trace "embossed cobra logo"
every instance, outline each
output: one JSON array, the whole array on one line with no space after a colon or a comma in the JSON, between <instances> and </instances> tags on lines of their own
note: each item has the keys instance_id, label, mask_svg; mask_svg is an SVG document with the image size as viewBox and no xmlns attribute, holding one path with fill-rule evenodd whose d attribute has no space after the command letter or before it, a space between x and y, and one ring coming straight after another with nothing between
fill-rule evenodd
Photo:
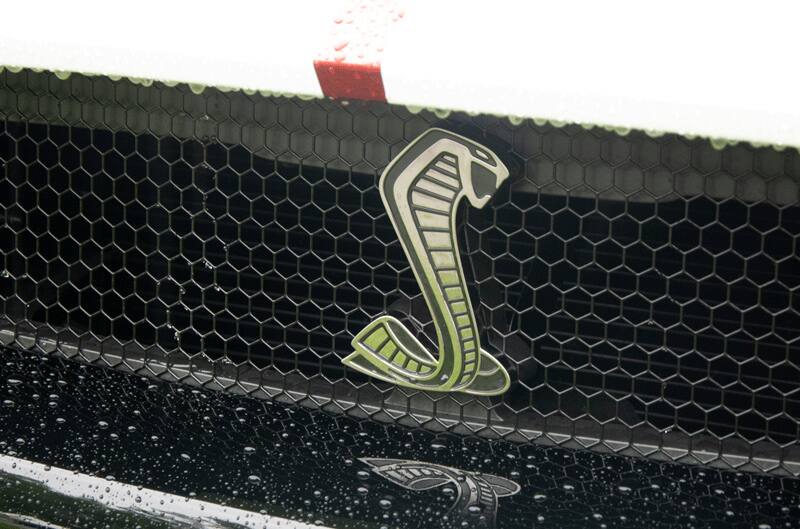
<instances>
[{"instance_id":1,"label":"embossed cobra logo","mask_svg":"<svg viewBox=\"0 0 800 529\"><path fill-rule=\"evenodd\" d=\"M504 164L488 149L468 139L441 129L429 129L410 144L390 163L381 176L379 186L381 197L431 313L437 336L438 354L432 354L397 318L387 315L381 316L361 330L352 341L354 352L342 360L347 366L378 379L402 386L428 391L459 392L477 395L499 395L507 391L511 382L507 370L490 354L481 348L474 310L470 300L459 254L455 225L458 205L464 197L476 208L483 208L509 174Z\"/></svg>"},{"instance_id":2,"label":"embossed cobra logo","mask_svg":"<svg viewBox=\"0 0 800 529\"><path fill-rule=\"evenodd\" d=\"M498 498L515 495L520 491L520 486L514 481L490 474L471 472L436 464L409 460L378 458L359 458L362 462L368 465L372 471L406 489L414 491L422 491L446 485L455 486L454 502L449 510L464 513L480 513L485 517L489 527L494 527L498 506Z\"/></svg>"}]
</instances>

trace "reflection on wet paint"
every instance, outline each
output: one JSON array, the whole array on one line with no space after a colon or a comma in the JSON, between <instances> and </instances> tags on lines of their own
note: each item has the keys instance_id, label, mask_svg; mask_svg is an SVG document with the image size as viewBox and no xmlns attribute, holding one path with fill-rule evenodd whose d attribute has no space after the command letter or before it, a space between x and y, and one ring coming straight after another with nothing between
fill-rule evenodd
<instances>
[{"instance_id":1,"label":"reflection on wet paint","mask_svg":"<svg viewBox=\"0 0 800 529\"><path fill-rule=\"evenodd\" d=\"M800 480L657 461L497 439L484 439L385 424L307 408L159 381L37 354L0 348L0 454L19 460L38 462L38 481L0 471L0 510L25 516L64 528L161 529L187 526L170 510L163 516L160 501L146 495L150 489L163 500L204 506L205 527L221 526L210 515L220 509L244 514L237 524L256 529L267 519L276 528L315 526L355 529L486 529L493 522L498 529L604 529L674 528L721 529L800 529ZM462 471L458 478L500 476L521 485L518 493L501 497L494 521L491 508L462 510L465 498L451 482L424 490L411 490L369 469L398 462L417 462ZM126 483L123 493L156 511L116 510L95 498L118 489L114 484ZM88 499L51 490L66 470L71 486L88 477L97 486Z\"/></svg>"},{"instance_id":2,"label":"reflection on wet paint","mask_svg":"<svg viewBox=\"0 0 800 529\"><path fill-rule=\"evenodd\" d=\"M494 527L498 505L498 498L517 494L521 489L516 482L494 475L467 471L431 463L409 460L378 458L359 458L362 462L370 466L373 472L409 490L422 491L438 487L442 487L455 497L450 512L480 519L486 527ZM448 485L455 488L444 488Z\"/></svg>"}]
</instances>

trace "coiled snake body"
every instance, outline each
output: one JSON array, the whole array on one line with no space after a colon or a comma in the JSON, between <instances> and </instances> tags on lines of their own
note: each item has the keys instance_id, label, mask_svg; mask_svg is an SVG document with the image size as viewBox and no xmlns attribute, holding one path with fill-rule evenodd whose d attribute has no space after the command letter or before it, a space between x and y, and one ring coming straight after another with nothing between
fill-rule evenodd
<instances>
[{"instance_id":1,"label":"coiled snake body","mask_svg":"<svg viewBox=\"0 0 800 529\"><path fill-rule=\"evenodd\" d=\"M382 173L379 186L382 198L435 323L439 354L434 357L400 321L389 315L380 316L359 332L352 341L354 352L342 360L346 365L376 378L403 386L430 391L455 391L479 395L497 395L506 392L510 383L509 375L501 364L481 347L473 308L470 301L459 254L455 226L457 206L463 197L476 207L483 208L508 174L508 170L489 150L468 139L440 129L429 129L399 154Z\"/></svg>"}]
</instances>

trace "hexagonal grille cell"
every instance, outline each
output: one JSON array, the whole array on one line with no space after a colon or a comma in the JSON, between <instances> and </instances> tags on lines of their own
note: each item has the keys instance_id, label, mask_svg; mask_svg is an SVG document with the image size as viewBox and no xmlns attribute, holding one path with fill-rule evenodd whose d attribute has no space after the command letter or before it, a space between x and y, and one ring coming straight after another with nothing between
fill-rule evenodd
<instances>
[{"instance_id":1,"label":"hexagonal grille cell","mask_svg":"<svg viewBox=\"0 0 800 529\"><path fill-rule=\"evenodd\" d=\"M346 412L375 415L429 427L525 437L547 434L552 441L614 446L659 446L673 458L697 450L777 467L797 459L800 416L800 204L800 157L796 151L735 145L717 151L707 141L632 133L622 136L596 128L511 123L498 118L416 113L390 105L310 101L210 90L198 95L184 88L75 76L64 82L42 72L0 73L0 207L3 212L0 337L7 343L187 380L227 380L271 389L269 395L330 405ZM423 341L435 342L435 333L418 286L383 208L375 183L388 161L421 132L434 125L472 136L491 147L511 168L511 178L482 211L462 205L458 226L462 257L482 332L481 341L512 373L512 389L499 399L417 394L349 372L341 363L356 332L386 312L400 317Z\"/></svg>"}]
</instances>

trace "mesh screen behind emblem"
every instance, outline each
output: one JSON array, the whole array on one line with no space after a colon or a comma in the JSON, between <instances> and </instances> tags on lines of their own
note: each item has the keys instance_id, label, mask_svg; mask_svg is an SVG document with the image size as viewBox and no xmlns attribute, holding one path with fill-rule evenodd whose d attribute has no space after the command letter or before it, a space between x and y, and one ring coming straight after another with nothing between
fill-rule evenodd
<instances>
[{"instance_id":1,"label":"mesh screen behind emblem","mask_svg":"<svg viewBox=\"0 0 800 529\"><path fill-rule=\"evenodd\" d=\"M75 76L65 82L45 73L0 73L0 192L2 267L0 276L1 338L6 344L58 353L124 369L281 399L334 411L465 433L523 438L750 468L799 473L798 426L800 419L800 268L798 261L800 155L796 151L735 145L719 151L703 140L534 124L515 125L496 117L438 116L381 104L339 104L208 90L199 96L186 89ZM396 317L425 346L435 351L436 332L414 276L376 188L381 170L412 140L433 125L472 137L508 162L510 175L485 208L461 207L456 232L481 344L511 375L511 389L497 397L423 393L373 379L341 365L355 334L384 313Z\"/></svg>"}]
</instances>

